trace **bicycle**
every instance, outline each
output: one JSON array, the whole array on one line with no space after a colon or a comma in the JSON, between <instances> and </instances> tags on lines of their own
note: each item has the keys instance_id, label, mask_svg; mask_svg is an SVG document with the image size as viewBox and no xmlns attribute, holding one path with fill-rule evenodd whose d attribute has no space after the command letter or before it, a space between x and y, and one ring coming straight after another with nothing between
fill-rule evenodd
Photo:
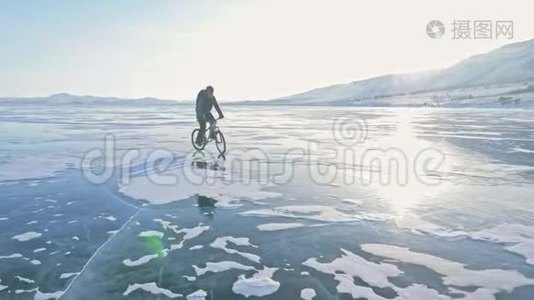
<instances>
[{"instance_id":1,"label":"bicycle","mask_svg":"<svg viewBox=\"0 0 534 300\"><path fill-rule=\"evenodd\" d=\"M220 154L224 154L226 151L226 144L224 136L222 132L217 125L217 119L212 122L207 130L205 130L205 135L203 141L201 145L196 144L195 142L200 130L199 128L193 129L191 136L191 140L193 147L197 150L203 150L207 144L211 142L211 141L215 141L216 147Z\"/></svg>"}]
</instances>

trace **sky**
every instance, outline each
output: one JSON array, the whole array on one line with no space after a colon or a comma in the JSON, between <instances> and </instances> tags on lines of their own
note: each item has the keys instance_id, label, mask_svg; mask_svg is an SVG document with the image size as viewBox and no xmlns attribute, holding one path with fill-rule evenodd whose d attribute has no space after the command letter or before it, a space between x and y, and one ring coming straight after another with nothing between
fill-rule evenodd
<instances>
[{"instance_id":1,"label":"sky","mask_svg":"<svg viewBox=\"0 0 534 300\"><path fill-rule=\"evenodd\" d=\"M156 0L90 0L20 1L0 0L0 97L22 97L43 96L63 92L82 95L111 96L128 98L143 97L185 100L194 98L199 89L212 84L219 101L273 99L333 84L344 83L385 74L413 72L447 67L472 55L489 51L505 44L534 38L534 21L530 2L522 0L497 1L475 0L424 1L346 0L315 1L311 0ZM514 20L514 39L452 40L450 28L453 20ZM426 24L433 19L442 20L446 28L445 37L431 40L426 33Z\"/></svg>"}]
</instances>

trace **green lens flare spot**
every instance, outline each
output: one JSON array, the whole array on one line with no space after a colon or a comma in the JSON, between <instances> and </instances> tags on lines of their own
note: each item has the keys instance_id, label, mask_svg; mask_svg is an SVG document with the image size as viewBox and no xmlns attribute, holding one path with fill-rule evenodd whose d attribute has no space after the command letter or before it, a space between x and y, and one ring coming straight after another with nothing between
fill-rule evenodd
<instances>
[{"instance_id":1,"label":"green lens flare spot","mask_svg":"<svg viewBox=\"0 0 534 300\"><path fill-rule=\"evenodd\" d=\"M153 254L158 254L161 256L164 248L163 243L160 238L155 236L150 236L152 237L143 237L143 243L148 250Z\"/></svg>"}]
</instances>

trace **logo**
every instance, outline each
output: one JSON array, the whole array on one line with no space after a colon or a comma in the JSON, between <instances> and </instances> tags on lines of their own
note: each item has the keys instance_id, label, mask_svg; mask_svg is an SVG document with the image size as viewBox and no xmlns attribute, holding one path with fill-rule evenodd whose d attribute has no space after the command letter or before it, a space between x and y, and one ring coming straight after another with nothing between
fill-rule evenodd
<instances>
[{"instance_id":1,"label":"logo","mask_svg":"<svg viewBox=\"0 0 534 300\"><path fill-rule=\"evenodd\" d=\"M427 24L426 31L428 36L433 39L438 39L442 37L445 32L445 28L444 23L438 20L432 20Z\"/></svg>"}]
</instances>

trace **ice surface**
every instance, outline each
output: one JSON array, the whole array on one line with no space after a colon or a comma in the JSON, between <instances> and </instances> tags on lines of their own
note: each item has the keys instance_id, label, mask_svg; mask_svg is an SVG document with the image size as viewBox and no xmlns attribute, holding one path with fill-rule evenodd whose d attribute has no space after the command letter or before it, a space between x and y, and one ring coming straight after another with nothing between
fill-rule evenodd
<instances>
[{"instance_id":1,"label":"ice surface","mask_svg":"<svg viewBox=\"0 0 534 300\"><path fill-rule=\"evenodd\" d=\"M534 293L532 262L533 169L531 151L534 147L532 129L533 112L524 110L372 109L293 107L228 107L226 113L231 123L220 122L229 143L227 159L217 158L212 143L201 153L190 152L190 133L195 124L190 108L162 106L107 108L80 106L59 108L5 107L0 106L1 133L0 170L17 175L0 181L0 237L2 285L0 299L43 297L44 292L65 291L64 299L104 299L120 297L130 285L152 283L156 296L139 286L127 296L134 298L165 298L164 293L188 295L201 289L209 292L209 297L227 299L272 292L268 297L275 299L299 299L303 288L313 288L317 293L315 300L334 295L340 298L361 297L372 299L491 299L495 297L526 300ZM408 156L409 169L419 151L427 147L439 150L446 158L442 167L416 178L410 177L406 184L362 184L361 180L388 173L388 167L371 165L358 159L370 149L386 149L397 148ZM112 178L103 185L91 184L79 171L80 155L94 148L101 148L103 135L110 132L117 138L117 156L111 165L115 168ZM352 146L341 145L332 134L333 121L346 118L355 121L365 119L368 126L365 138ZM252 184L244 184L248 176L231 169L235 159L247 157L242 151L258 148L269 156L261 161L272 170L252 170ZM310 177L310 168L324 161L339 170L353 171L350 177L355 183L347 184L341 177L322 185ZM144 160L154 148L165 148L173 153L169 170L160 172ZM295 158L294 171L284 184L256 181L260 176L284 169L283 160ZM122 182L121 172L129 168L120 160L123 150L140 149L141 157L131 164L131 183ZM408 252L389 248L383 253L362 251L359 245L371 243L383 245L394 244ZM36 179L22 178L17 168L33 159ZM302 158L295 153L284 155L291 147L306 151L313 141L320 141L320 147ZM177 174L178 181L174 186L154 183L154 176ZM139 235L148 231L159 231L152 250ZM23 243L11 236L31 231L43 235ZM193 172L208 181L198 183L181 180L186 172ZM355 150L355 161L338 156L344 150ZM258 275L262 267L279 269L276 274ZM27 126L32 135L28 137L15 129ZM37 281L33 284L17 281L15 275ZM17 122L6 129L6 117ZM423 180L429 178L439 185L424 184ZM40 134L39 127L54 134ZM40 274L51 274L45 281ZM390 158L388 152L378 158ZM294 282L295 288L284 288ZM306 261L314 266L301 265Z\"/></svg>"}]
</instances>

